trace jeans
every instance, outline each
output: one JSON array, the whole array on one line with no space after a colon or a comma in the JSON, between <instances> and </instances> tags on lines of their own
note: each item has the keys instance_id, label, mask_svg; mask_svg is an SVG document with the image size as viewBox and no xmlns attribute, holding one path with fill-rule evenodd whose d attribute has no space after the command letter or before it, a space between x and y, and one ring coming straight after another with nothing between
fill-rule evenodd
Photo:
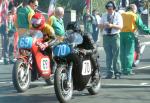
<instances>
[{"instance_id":1,"label":"jeans","mask_svg":"<svg viewBox=\"0 0 150 103\"><path fill-rule=\"evenodd\" d=\"M3 50L2 53L3 51L2 55L4 58L5 61L8 57L8 52L7 47L8 41L7 43L8 40L6 30L6 25L2 24L0 28L0 31L2 39L2 46Z\"/></svg>"},{"instance_id":2,"label":"jeans","mask_svg":"<svg viewBox=\"0 0 150 103\"><path fill-rule=\"evenodd\" d=\"M92 27L93 27L93 31L92 36L94 41L96 42L98 38L99 30L99 28L97 27L98 26L93 24Z\"/></svg>"},{"instance_id":3,"label":"jeans","mask_svg":"<svg viewBox=\"0 0 150 103\"><path fill-rule=\"evenodd\" d=\"M108 75L113 75L114 72L115 75L119 73L120 74L121 74L121 70L120 55L120 36L121 35L117 34L113 36L109 36L105 35L103 37L103 44L106 55L106 66L108 70L108 72L107 70Z\"/></svg>"}]
</instances>

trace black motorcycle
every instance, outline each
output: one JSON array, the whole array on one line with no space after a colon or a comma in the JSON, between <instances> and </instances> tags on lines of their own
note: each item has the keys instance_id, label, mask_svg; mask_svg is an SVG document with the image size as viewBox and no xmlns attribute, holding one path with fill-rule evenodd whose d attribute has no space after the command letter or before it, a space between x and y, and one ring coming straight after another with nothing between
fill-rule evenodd
<instances>
[{"instance_id":1,"label":"black motorcycle","mask_svg":"<svg viewBox=\"0 0 150 103\"><path fill-rule=\"evenodd\" d=\"M84 52L80 49L78 47L79 44L82 44L83 40L83 38L81 35L81 34L73 32L67 36L64 42L58 44L53 48L54 60L55 60L57 64L57 68L55 72L54 81L54 87L56 95L58 99L61 103L67 103L71 99L73 94L73 90L76 90L81 91L85 89L87 89L90 94L93 95L97 94L101 86L101 78L99 69L94 67L93 62L95 62L92 58L92 52Z\"/></svg>"}]
</instances>

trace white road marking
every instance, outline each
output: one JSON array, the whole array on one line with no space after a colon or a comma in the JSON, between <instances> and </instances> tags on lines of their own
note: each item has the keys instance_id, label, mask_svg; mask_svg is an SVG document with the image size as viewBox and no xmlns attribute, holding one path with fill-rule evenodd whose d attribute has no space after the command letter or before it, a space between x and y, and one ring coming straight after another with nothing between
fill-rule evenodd
<instances>
[{"instance_id":1,"label":"white road marking","mask_svg":"<svg viewBox=\"0 0 150 103\"><path fill-rule=\"evenodd\" d=\"M143 42L140 44L149 45L150 45L150 42Z\"/></svg>"},{"instance_id":2,"label":"white road marking","mask_svg":"<svg viewBox=\"0 0 150 103\"><path fill-rule=\"evenodd\" d=\"M134 87L150 87L150 83L146 83L132 84L128 83L124 84L119 83L121 84L114 83L116 84L104 83L102 83L102 87L109 86L117 86L122 87L120 86ZM33 84L38 84L36 85L41 84L45 84L45 82L40 81L42 82L38 81L36 82L31 82L31 86ZM52 86L44 86L41 88L46 89L54 88L54 85L50 85ZM12 82L0 82L0 84L12 84Z\"/></svg>"},{"instance_id":3,"label":"white road marking","mask_svg":"<svg viewBox=\"0 0 150 103\"><path fill-rule=\"evenodd\" d=\"M148 85L150 83L140 83L140 85Z\"/></svg>"},{"instance_id":4,"label":"white road marking","mask_svg":"<svg viewBox=\"0 0 150 103\"><path fill-rule=\"evenodd\" d=\"M45 86L41 88L46 89L54 88L53 84L52 86Z\"/></svg>"},{"instance_id":5,"label":"white road marking","mask_svg":"<svg viewBox=\"0 0 150 103\"><path fill-rule=\"evenodd\" d=\"M33 84L47 84L43 81L38 81L34 82L31 82L31 86ZM0 84L12 84L12 82L10 81L6 82L0 82Z\"/></svg>"},{"instance_id":6,"label":"white road marking","mask_svg":"<svg viewBox=\"0 0 150 103\"><path fill-rule=\"evenodd\" d=\"M102 84L102 86L117 86L121 87L121 86L134 87L150 87L150 84L149 83L145 83L135 84L109 84L105 83L107 84Z\"/></svg>"},{"instance_id":7,"label":"white road marking","mask_svg":"<svg viewBox=\"0 0 150 103\"><path fill-rule=\"evenodd\" d=\"M139 69L145 69L150 67L150 65L146 66L145 66L137 68L134 70Z\"/></svg>"}]
</instances>

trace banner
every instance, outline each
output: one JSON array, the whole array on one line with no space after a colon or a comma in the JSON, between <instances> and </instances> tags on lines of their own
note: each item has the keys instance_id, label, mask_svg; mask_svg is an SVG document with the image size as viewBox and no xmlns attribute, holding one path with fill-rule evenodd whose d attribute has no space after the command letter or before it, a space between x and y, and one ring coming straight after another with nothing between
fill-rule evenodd
<instances>
[{"instance_id":1,"label":"banner","mask_svg":"<svg viewBox=\"0 0 150 103\"><path fill-rule=\"evenodd\" d=\"M2 0L4 1L0 0L0 24L3 20L5 23L7 19L5 18L7 18L8 8L8 0Z\"/></svg>"},{"instance_id":2,"label":"banner","mask_svg":"<svg viewBox=\"0 0 150 103\"><path fill-rule=\"evenodd\" d=\"M90 10L90 4L91 0L86 0L86 10Z\"/></svg>"},{"instance_id":3,"label":"banner","mask_svg":"<svg viewBox=\"0 0 150 103\"><path fill-rule=\"evenodd\" d=\"M49 16L53 15L55 7L56 1L57 0L51 0L49 5L48 12L48 16Z\"/></svg>"}]
</instances>

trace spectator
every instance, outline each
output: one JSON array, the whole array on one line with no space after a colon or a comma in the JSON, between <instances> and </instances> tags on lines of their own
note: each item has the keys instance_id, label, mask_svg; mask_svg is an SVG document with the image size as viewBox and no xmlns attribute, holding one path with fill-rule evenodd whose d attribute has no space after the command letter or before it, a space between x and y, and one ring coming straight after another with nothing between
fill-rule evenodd
<instances>
[{"instance_id":1,"label":"spectator","mask_svg":"<svg viewBox=\"0 0 150 103\"><path fill-rule=\"evenodd\" d=\"M106 66L108 70L107 73L106 79L111 79L115 74L115 79L120 79L121 71L120 54L120 34L119 36L120 31L122 28L123 23L122 18L120 14L121 13L116 12L115 10L116 8L113 2L112 1L108 1L110 2L107 2L106 6L105 6L107 10L107 13L103 15L101 19L100 26L101 30L103 30L103 44L106 55Z\"/></svg>"},{"instance_id":2,"label":"spectator","mask_svg":"<svg viewBox=\"0 0 150 103\"><path fill-rule=\"evenodd\" d=\"M4 64L8 64L8 58L7 43L7 23L8 9L8 1L6 0L4 0L0 2L0 29L2 44L1 42L2 46L2 56L4 59Z\"/></svg>"},{"instance_id":3,"label":"spectator","mask_svg":"<svg viewBox=\"0 0 150 103\"><path fill-rule=\"evenodd\" d=\"M132 71L132 66L134 57L135 43L135 35L134 33L137 29L138 28L146 33L150 33L150 29L147 28L143 23L139 15L136 14L137 10L137 8L135 4L130 4L129 9L128 7L127 12L122 13L123 21L123 27L120 34L121 40L121 60L122 70L123 74L128 75L133 74Z\"/></svg>"},{"instance_id":4,"label":"spectator","mask_svg":"<svg viewBox=\"0 0 150 103\"><path fill-rule=\"evenodd\" d=\"M92 16L90 13L90 10L88 8L86 12L83 16L83 20L84 26L84 31L88 33L92 34L93 30L92 29L92 19L93 21Z\"/></svg>"},{"instance_id":5,"label":"spectator","mask_svg":"<svg viewBox=\"0 0 150 103\"><path fill-rule=\"evenodd\" d=\"M93 20L92 21L92 25L93 31L92 36L94 41L96 42L98 38L99 31L99 27L98 26L100 23L101 18L100 17L98 14L99 13L95 10L93 10L92 13Z\"/></svg>"},{"instance_id":6,"label":"spectator","mask_svg":"<svg viewBox=\"0 0 150 103\"><path fill-rule=\"evenodd\" d=\"M120 2L120 6L121 8L125 8L129 6L129 0L121 0Z\"/></svg>"},{"instance_id":7,"label":"spectator","mask_svg":"<svg viewBox=\"0 0 150 103\"><path fill-rule=\"evenodd\" d=\"M49 17L48 20L48 24L53 27L56 35L59 40L62 41L64 38L65 32L63 19L62 19L64 15L64 9L61 7L57 7L55 10L55 11L54 15Z\"/></svg>"},{"instance_id":8,"label":"spectator","mask_svg":"<svg viewBox=\"0 0 150 103\"><path fill-rule=\"evenodd\" d=\"M19 35L21 35L27 32L28 32L29 28L30 30L32 26L31 25L31 19L35 12L34 11L38 6L38 0L29 0L28 4L28 6L26 2L23 3L23 7L18 8L17 15L17 27L18 31L17 29Z\"/></svg>"},{"instance_id":9,"label":"spectator","mask_svg":"<svg viewBox=\"0 0 150 103\"><path fill-rule=\"evenodd\" d=\"M7 26L8 25L7 29L8 33L8 46L7 44L8 50L7 48L8 52L9 62L12 63L13 63L14 55L13 54L14 44L13 40L14 42L14 35L16 31L15 24L14 26L15 21L16 17L15 19L16 11L16 7L13 7L11 11L8 15L8 20L7 24L8 22Z\"/></svg>"}]
</instances>

